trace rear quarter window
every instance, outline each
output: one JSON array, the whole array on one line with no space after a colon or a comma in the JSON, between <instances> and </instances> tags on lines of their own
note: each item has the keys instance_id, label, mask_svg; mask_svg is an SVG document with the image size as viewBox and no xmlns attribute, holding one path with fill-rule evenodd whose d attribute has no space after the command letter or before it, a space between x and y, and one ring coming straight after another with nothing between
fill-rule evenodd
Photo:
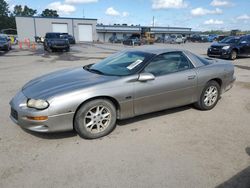
<instances>
[{"instance_id":1,"label":"rear quarter window","mask_svg":"<svg viewBox=\"0 0 250 188\"><path fill-rule=\"evenodd\" d=\"M198 56L196 56L202 64L207 65L211 64L212 63L208 61L213 59L210 58L207 58Z\"/></svg>"}]
</instances>

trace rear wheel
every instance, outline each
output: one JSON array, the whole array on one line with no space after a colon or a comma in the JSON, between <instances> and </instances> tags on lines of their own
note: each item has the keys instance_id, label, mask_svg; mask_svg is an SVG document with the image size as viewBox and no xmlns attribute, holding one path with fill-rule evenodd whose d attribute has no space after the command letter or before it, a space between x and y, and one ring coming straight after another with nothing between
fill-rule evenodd
<instances>
[{"instance_id":1,"label":"rear wheel","mask_svg":"<svg viewBox=\"0 0 250 188\"><path fill-rule=\"evenodd\" d=\"M74 120L74 126L77 132L82 138L91 139L95 139L109 134L115 128L116 124L116 111L115 107L111 101L104 99L98 99L86 103L77 111Z\"/></svg>"},{"instance_id":2,"label":"rear wheel","mask_svg":"<svg viewBox=\"0 0 250 188\"><path fill-rule=\"evenodd\" d=\"M220 94L220 88L219 84L215 81L209 81L204 88L200 97L199 101L195 103L195 107L196 107L201 110L210 110L215 107L218 101Z\"/></svg>"},{"instance_id":3,"label":"rear wheel","mask_svg":"<svg viewBox=\"0 0 250 188\"><path fill-rule=\"evenodd\" d=\"M230 54L230 58L231 60L235 60L237 57L237 51L236 50L232 50Z\"/></svg>"}]
</instances>

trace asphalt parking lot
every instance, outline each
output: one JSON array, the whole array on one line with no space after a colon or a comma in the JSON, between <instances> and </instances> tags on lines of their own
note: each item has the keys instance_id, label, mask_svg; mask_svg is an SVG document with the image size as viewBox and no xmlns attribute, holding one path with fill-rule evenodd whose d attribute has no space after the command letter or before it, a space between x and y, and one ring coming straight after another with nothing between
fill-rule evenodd
<instances>
[{"instance_id":1,"label":"asphalt parking lot","mask_svg":"<svg viewBox=\"0 0 250 188\"><path fill-rule=\"evenodd\" d=\"M0 113L0 187L6 188L19 187L110 187L190 187L214 187L223 188L250 187L250 59L242 58L234 61L237 80L233 88L222 96L216 107L210 111L201 111L194 109L191 105L187 106L145 115L128 120L118 121L118 126L110 135L96 140L84 140L73 132L50 134L41 134L25 131L13 123L9 118L10 109L8 102L25 83L33 78L53 71L71 67L81 66L98 61L117 51L127 48L133 48L117 44L80 44L72 47L71 53L45 53L38 45L36 50L19 50L17 45L12 51L5 53L0 52L0 82L1 86ZM204 56L209 43L187 43L179 45L156 44L150 47L162 47L183 48ZM138 48L149 47L143 46Z\"/></svg>"}]
</instances>

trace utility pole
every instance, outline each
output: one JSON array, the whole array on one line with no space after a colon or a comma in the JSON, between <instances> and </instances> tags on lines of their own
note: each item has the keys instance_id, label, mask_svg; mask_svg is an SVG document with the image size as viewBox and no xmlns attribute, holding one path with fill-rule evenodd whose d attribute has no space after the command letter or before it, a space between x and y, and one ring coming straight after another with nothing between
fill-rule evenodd
<instances>
[{"instance_id":1,"label":"utility pole","mask_svg":"<svg viewBox=\"0 0 250 188\"><path fill-rule=\"evenodd\" d=\"M152 26L154 27L155 23L154 22L154 15L153 18L153 22Z\"/></svg>"},{"instance_id":2,"label":"utility pole","mask_svg":"<svg viewBox=\"0 0 250 188\"><path fill-rule=\"evenodd\" d=\"M85 14L84 9L83 7L83 9L83 18L85 18L84 12Z\"/></svg>"}]
</instances>

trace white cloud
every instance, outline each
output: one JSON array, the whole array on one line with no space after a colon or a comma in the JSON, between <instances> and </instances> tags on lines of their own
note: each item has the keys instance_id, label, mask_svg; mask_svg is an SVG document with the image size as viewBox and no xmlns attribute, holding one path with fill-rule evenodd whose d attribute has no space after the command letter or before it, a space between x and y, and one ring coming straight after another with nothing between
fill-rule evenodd
<instances>
[{"instance_id":1,"label":"white cloud","mask_svg":"<svg viewBox=\"0 0 250 188\"><path fill-rule=\"evenodd\" d=\"M185 8L187 7L187 3L183 0L153 0L152 8L155 9L167 9L174 8L178 9L181 8Z\"/></svg>"},{"instance_id":2,"label":"white cloud","mask_svg":"<svg viewBox=\"0 0 250 188\"><path fill-rule=\"evenodd\" d=\"M212 19L205 21L204 24L207 25L220 25L224 23L222 20L217 20Z\"/></svg>"},{"instance_id":3,"label":"white cloud","mask_svg":"<svg viewBox=\"0 0 250 188\"><path fill-rule=\"evenodd\" d=\"M112 16L127 17L131 14L128 13L130 12L124 11L120 13L119 11L112 7L111 7L107 8L107 10L105 12L106 15Z\"/></svg>"},{"instance_id":4,"label":"white cloud","mask_svg":"<svg viewBox=\"0 0 250 188\"><path fill-rule=\"evenodd\" d=\"M125 17L129 16L129 13L125 11L123 13L122 11L122 16Z\"/></svg>"},{"instance_id":5,"label":"white cloud","mask_svg":"<svg viewBox=\"0 0 250 188\"><path fill-rule=\"evenodd\" d=\"M244 14L242 15L237 17L236 19L239 20L250 20L250 16L246 14Z\"/></svg>"},{"instance_id":6,"label":"white cloud","mask_svg":"<svg viewBox=\"0 0 250 188\"><path fill-rule=\"evenodd\" d=\"M105 12L106 15L113 16L119 16L120 15L119 11L116 10L112 7L111 7L107 8L107 10Z\"/></svg>"},{"instance_id":7,"label":"white cloud","mask_svg":"<svg viewBox=\"0 0 250 188\"><path fill-rule=\"evenodd\" d=\"M212 6L218 7L219 6L230 6L233 4L231 3L227 0L214 0L209 4Z\"/></svg>"},{"instance_id":8,"label":"white cloud","mask_svg":"<svg viewBox=\"0 0 250 188\"><path fill-rule=\"evenodd\" d=\"M211 10L205 9L201 7L199 7L191 10L191 14L194 16L202 16L210 14L222 14L223 12L221 9L217 8L215 10Z\"/></svg>"},{"instance_id":9,"label":"white cloud","mask_svg":"<svg viewBox=\"0 0 250 188\"><path fill-rule=\"evenodd\" d=\"M75 11L76 10L74 6L72 5L62 3L59 1L51 3L47 6L47 8L55 10L57 10L58 13L63 15L67 15Z\"/></svg>"},{"instance_id":10,"label":"white cloud","mask_svg":"<svg viewBox=\"0 0 250 188\"><path fill-rule=\"evenodd\" d=\"M12 13L14 11L14 7L17 6L13 4L9 6L9 9Z\"/></svg>"},{"instance_id":11,"label":"white cloud","mask_svg":"<svg viewBox=\"0 0 250 188\"><path fill-rule=\"evenodd\" d=\"M95 3L99 1L97 0L65 0L65 3L70 4L82 4L91 3Z\"/></svg>"}]
</instances>

